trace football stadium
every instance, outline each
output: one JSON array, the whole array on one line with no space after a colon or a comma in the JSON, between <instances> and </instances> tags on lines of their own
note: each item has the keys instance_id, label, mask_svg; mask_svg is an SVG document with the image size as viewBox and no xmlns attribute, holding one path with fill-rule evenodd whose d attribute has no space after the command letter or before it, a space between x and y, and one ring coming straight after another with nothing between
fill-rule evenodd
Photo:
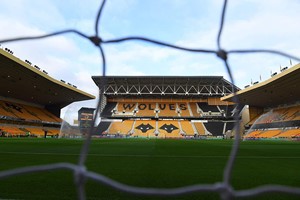
<instances>
[{"instance_id":1,"label":"football stadium","mask_svg":"<svg viewBox=\"0 0 300 200\"><path fill-rule=\"evenodd\" d=\"M170 77L156 76L135 77L131 76L95 76L91 77L102 92L101 120L93 129L93 140L87 163L89 170L101 173L126 184L146 187L165 188L177 187L199 183L213 183L222 180L222 172L229 154L236 133L234 127L235 122L234 113L239 116L240 134L245 141L241 144L236 168L233 174L233 186L237 189L245 189L264 184L275 183L298 187L299 183L298 173L299 155L299 146L297 142L300 136L299 92L300 65L297 64L263 82L241 89L235 86L220 76L174 76ZM60 117L60 109L73 102L96 98L91 95L62 80L55 80L44 71L33 65L28 61L23 61L17 58L7 49L0 49L1 57L1 157L1 171L20 167L61 162L76 163L82 143L92 126L95 108L82 107L78 112L79 125L73 125L63 121ZM70 199L77 198L71 174L59 171L32 174L1 180L1 198L16 199ZM117 199L139 199L142 197L119 192L105 186L98 190L98 185L92 182L87 182L87 199L105 199L109 197ZM218 194L208 193L177 197L179 199L201 198L218 199ZM296 196L281 194L280 196L263 194L262 199L297 199ZM242 101L239 106L232 101L234 90ZM267 98L256 98L263 95ZM32 195L31 190L36 191Z\"/></svg>"},{"instance_id":2,"label":"football stadium","mask_svg":"<svg viewBox=\"0 0 300 200\"><path fill-rule=\"evenodd\" d=\"M275 54L299 61L300 59L278 51L268 50L222 50L220 43L227 1L224 1L220 27L217 40L218 50L194 49L182 47L142 37L132 37L103 40L98 33L98 25L105 1L101 5L96 20L96 36L88 36L77 30L65 30L34 37L24 37L1 40L0 55L0 199L81 199L150 199L221 199L225 200L234 199L300 199L300 178L299 174L300 154L300 88L300 63L283 67L280 66L280 72L271 74L267 79L254 82L241 88L235 85L227 59L230 53L268 53ZM184 51L215 54L224 64L230 79L225 78L226 74L222 76L197 74L193 76L164 75L106 75L106 57L102 45L123 42L129 40L138 40ZM26 60L21 59L5 44L14 41L40 39L73 32L99 47L103 70L101 76L96 72L90 78L99 93L97 97L77 87L77 83L54 78L44 69ZM88 100L98 100L98 106L80 106L70 120L62 116L62 110L73 103L84 102Z\"/></svg>"}]
</instances>

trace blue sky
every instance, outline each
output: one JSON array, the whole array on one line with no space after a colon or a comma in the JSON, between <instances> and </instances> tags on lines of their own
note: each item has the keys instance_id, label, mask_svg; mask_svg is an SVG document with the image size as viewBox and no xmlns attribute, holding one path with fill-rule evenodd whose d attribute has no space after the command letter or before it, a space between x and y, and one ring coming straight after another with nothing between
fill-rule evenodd
<instances>
[{"instance_id":1,"label":"blue sky","mask_svg":"<svg viewBox=\"0 0 300 200\"><path fill-rule=\"evenodd\" d=\"M103 12L100 24L100 34L104 40L127 36L143 36L187 47L215 49L220 17L223 1L219 0L108 0ZM234 49L262 48L280 50L299 57L300 53L299 39L300 35L299 17L300 1L296 0L275 0L271 1L251 0L229 0L224 29L221 42L223 48L227 50ZM64 29L75 28L89 35L94 35L94 23L97 11L100 5L100 1L52 0L12 0L8 1L0 1L1 10L0 15L0 38L4 39L16 36L26 36L39 35ZM221 61L214 55L208 55L182 52L141 42L128 42L120 44L103 45L107 58L107 75L220 75L229 80L228 76ZM16 56L23 60L27 59L49 72L51 76L57 79L63 79L77 86L81 89L97 96L97 88L91 79L91 75L101 75L101 61L98 50L88 41L74 35L69 34L48 39L32 41L9 43L2 45L13 50ZM271 72L279 71L280 66L289 66L289 59L274 55L263 54L230 55L229 60L237 86L241 88L253 81L269 79ZM95 106L95 101L72 104L74 110L82 106ZM296 65L296 61L291 61Z\"/></svg>"}]
</instances>

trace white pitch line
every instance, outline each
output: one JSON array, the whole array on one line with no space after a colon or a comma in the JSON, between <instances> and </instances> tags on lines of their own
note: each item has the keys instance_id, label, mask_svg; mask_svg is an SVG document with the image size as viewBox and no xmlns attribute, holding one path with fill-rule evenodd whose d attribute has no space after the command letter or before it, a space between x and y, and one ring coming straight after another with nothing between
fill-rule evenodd
<instances>
[{"instance_id":1,"label":"white pitch line","mask_svg":"<svg viewBox=\"0 0 300 200\"><path fill-rule=\"evenodd\" d=\"M132 154L125 154L127 155L121 154L117 154L119 155L113 154L88 154L88 156L110 157L135 157L148 158L146 157L153 158L227 158L230 156L228 155L150 155L142 154L138 155ZM5 152L1 151L0 154L4 154L27 155L46 155L65 156L78 156L81 154L71 153L60 153L40 152ZM287 157L281 156L237 156L237 159L300 159L300 156Z\"/></svg>"}]
</instances>

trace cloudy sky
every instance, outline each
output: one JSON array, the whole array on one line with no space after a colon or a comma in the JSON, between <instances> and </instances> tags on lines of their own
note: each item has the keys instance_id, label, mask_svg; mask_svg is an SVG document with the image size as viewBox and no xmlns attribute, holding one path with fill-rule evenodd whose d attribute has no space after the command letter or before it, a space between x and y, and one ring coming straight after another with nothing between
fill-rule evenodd
<instances>
[{"instance_id":1,"label":"cloudy sky","mask_svg":"<svg viewBox=\"0 0 300 200\"><path fill-rule=\"evenodd\" d=\"M105 40L129 36L142 36L170 43L192 48L198 48L217 49L216 40L223 0L108 0L103 12L99 28L100 35ZM299 20L300 0L274 0L270 1L252 0L229 0L221 43L222 47L226 50L237 49L270 49L282 51L300 57L300 24ZM101 1L90 0L86 1L78 0L12 0L8 1L0 1L1 10L0 15L0 39L23 36L34 36L65 29L76 29L88 35L94 35L94 23ZM103 46L107 59L107 75L200 75L219 75L229 79L222 62L214 55L183 52L142 42L131 41L118 44L107 44ZM80 89L97 96L97 88L91 79L91 75L101 75L101 60L98 49L87 40L72 34L68 34L47 39L9 43L5 43L1 47L7 47L14 51L14 55L23 60L27 59L44 69L53 77L57 79L62 79L75 85ZM290 66L290 59L279 56L267 54L251 54L243 55L229 55L229 63L232 68L236 85L241 88L255 81L265 80L269 78L271 72L278 72L281 66ZM73 104L68 108L64 109L62 113L76 110L82 106L95 107L95 101L88 101ZM296 60L292 60L292 65L297 64Z\"/></svg>"}]
</instances>

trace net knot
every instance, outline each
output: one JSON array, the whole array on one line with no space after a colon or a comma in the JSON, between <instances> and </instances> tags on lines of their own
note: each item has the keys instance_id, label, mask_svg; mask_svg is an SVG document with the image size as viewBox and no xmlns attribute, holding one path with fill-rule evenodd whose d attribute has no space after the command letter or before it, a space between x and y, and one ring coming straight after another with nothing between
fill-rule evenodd
<instances>
[{"instance_id":1,"label":"net knot","mask_svg":"<svg viewBox=\"0 0 300 200\"><path fill-rule=\"evenodd\" d=\"M81 167L77 167L77 168L74 172L74 177L75 183L79 185L83 184L85 180L86 168L83 166L79 166Z\"/></svg>"},{"instance_id":2,"label":"net knot","mask_svg":"<svg viewBox=\"0 0 300 200\"><path fill-rule=\"evenodd\" d=\"M223 183L218 183L217 182L216 187L219 192L221 199L225 200L230 199L232 199L234 190L233 189L229 184Z\"/></svg>"},{"instance_id":3,"label":"net knot","mask_svg":"<svg viewBox=\"0 0 300 200\"><path fill-rule=\"evenodd\" d=\"M89 37L90 41L96 46L100 46L101 42L102 44L102 39L100 37L96 36L93 36Z\"/></svg>"},{"instance_id":4,"label":"net knot","mask_svg":"<svg viewBox=\"0 0 300 200\"><path fill-rule=\"evenodd\" d=\"M227 56L227 52L225 50L221 49L220 48L217 52L217 56L223 60L226 61L228 57Z\"/></svg>"}]
</instances>

